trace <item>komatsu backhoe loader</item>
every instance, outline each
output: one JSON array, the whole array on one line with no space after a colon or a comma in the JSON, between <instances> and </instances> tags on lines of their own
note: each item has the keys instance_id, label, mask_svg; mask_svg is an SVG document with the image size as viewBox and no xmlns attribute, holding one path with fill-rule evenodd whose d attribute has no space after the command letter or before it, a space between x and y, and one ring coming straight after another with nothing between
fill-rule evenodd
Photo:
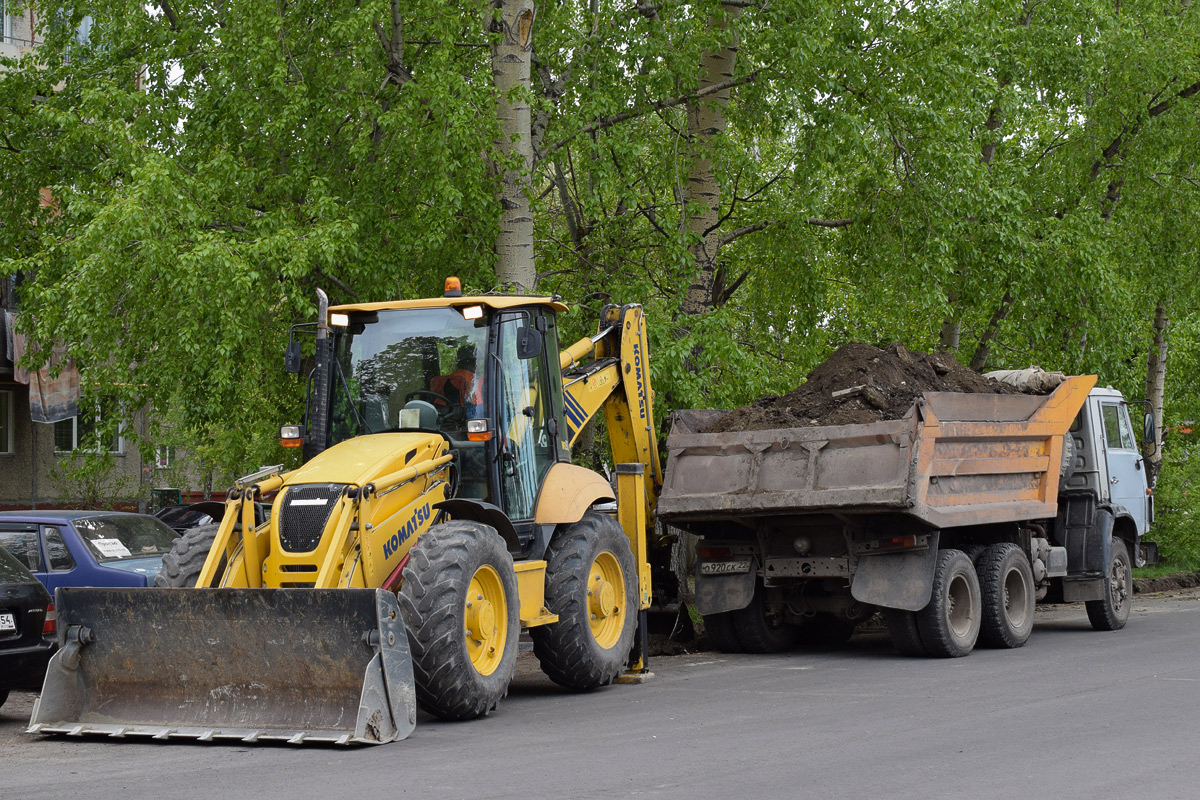
<instances>
[{"instance_id":1,"label":"komatsu backhoe loader","mask_svg":"<svg viewBox=\"0 0 1200 800\"><path fill-rule=\"evenodd\" d=\"M567 309L557 297L463 296L453 278L443 298L330 307L321 294L306 424L282 429L283 444L303 446L304 464L295 470L268 469L240 480L229 493L220 525L194 529L176 543L153 590L61 589L57 604L61 644L31 718L30 733L378 743L406 737L415 725L417 703L442 719L469 719L490 713L508 691L521 630L528 628L540 666L553 681L571 689L589 690L645 671L645 614L651 600L646 528L661 483L642 307L606 306L597 333L559 352L556 316ZM569 462L572 441L600 408L605 408L616 482ZM287 368L300 373L301 348L293 330ZM270 502L269 520L255 526L255 503Z\"/></svg>"}]
</instances>

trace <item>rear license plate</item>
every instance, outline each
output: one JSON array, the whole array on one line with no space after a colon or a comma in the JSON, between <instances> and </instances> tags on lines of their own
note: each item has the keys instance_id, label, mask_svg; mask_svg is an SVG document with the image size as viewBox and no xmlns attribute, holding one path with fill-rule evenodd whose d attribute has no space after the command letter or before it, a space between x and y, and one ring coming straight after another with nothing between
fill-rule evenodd
<instances>
[{"instance_id":1,"label":"rear license plate","mask_svg":"<svg viewBox=\"0 0 1200 800\"><path fill-rule=\"evenodd\" d=\"M0 613L0 632L16 631L16 625L14 615L11 613Z\"/></svg>"},{"instance_id":2,"label":"rear license plate","mask_svg":"<svg viewBox=\"0 0 1200 800\"><path fill-rule=\"evenodd\" d=\"M750 570L751 563L750 559L741 559L743 560L720 561L709 561L701 562L700 567L701 574L706 575L714 575L744 573Z\"/></svg>"}]
</instances>

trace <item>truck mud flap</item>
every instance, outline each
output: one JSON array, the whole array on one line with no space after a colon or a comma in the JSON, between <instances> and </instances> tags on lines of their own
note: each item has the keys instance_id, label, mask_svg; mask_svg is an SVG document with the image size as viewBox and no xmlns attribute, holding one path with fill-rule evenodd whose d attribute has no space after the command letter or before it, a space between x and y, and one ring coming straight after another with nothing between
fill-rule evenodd
<instances>
[{"instance_id":1,"label":"truck mud flap","mask_svg":"<svg viewBox=\"0 0 1200 800\"><path fill-rule=\"evenodd\" d=\"M703 614L712 614L737 610L747 607L753 599L758 571L758 562L752 559L749 569L739 573L717 574L705 575L701 570L701 564L697 563L697 570L694 578L695 582L694 602L697 610Z\"/></svg>"},{"instance_id":2,"label":"truck mud flap","mask_svg":"<svg viewBox=\"0 0 1200 800\"><path fill-rule=\"evenodd\" d=\"M925 550L864 556L860 558L851 582L851 594L858 602L889 608L917 611L928 605L932 591L933 574L937 561L939 532L933 531L929 538L929 546Z\"/></svg>"},{"instance_id":3,"label":"truck mud flap","mask_svg":"<svg viewBox=\"0 0 1200 800\"><path fill-rule=\"evenodd\" d=\"M117 589L75 588L56 591L61 648L51 661L40 698L35 703L28 732L40 734L143 736L161 740L177 738L376 744L405 738L415 727L416 705L413 672L407 637L395 596L380 589Z\"/></svg>"}]
</instances>

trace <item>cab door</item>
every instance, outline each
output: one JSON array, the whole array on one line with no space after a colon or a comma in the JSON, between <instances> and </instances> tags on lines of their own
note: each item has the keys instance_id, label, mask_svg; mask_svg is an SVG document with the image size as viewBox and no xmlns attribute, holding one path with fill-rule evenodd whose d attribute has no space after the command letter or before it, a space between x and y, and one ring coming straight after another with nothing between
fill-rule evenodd
<instances>
[{"instance_id":1,"label":"cab door","mask_svg":"<svg viewBox=\"0 0 1200 800\"><path fill-rule=\"evenodd\" d=\"M1135 522L1139 536L1146 533L1148 522L1148 503L1147 486L1142 456L1138 449L1125 404L1115 401L1101 402L1100 408L1104 431L1105 453L1108 475L1110 501L1127 509Z\"/></svg>"},{"instance_id":2,"label":"cab door","mask_svg":"<svg viewBox=\"0 0 1200 800\"><path fill-rule=\"evenodd\" d=\"M557 458L558 427L555 420L550 368L540 308L502 312L497 325L497 356L496 433L498 438L500 487L506 513L522 533L522 528L532 526L539 492L546 473ZM536 354L530 351L530 341L537 341Z\"/></svg>"}]
</instances>

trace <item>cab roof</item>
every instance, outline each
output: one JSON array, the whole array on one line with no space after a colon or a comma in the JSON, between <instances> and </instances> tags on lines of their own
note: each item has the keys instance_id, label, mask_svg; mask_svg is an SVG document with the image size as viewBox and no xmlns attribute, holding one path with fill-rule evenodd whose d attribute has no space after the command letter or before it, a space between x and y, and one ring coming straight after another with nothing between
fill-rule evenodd
<instances>
[{"instance_id":1,"label":"cab roof","mask_svg":"<svg viewBox=\"0 0 1200 800\"><path fill-rule=\"evenodd\" d=\"M506 295L478 295L474 296L421 298L420 299L348 304L331 306L329 311L338 313L428 308L457 308L476 305L482 305L493 310L505 310L521 306L545 306L559 313L568 311L568 306L557 297Z\"/></svg>"}]
</instances>

